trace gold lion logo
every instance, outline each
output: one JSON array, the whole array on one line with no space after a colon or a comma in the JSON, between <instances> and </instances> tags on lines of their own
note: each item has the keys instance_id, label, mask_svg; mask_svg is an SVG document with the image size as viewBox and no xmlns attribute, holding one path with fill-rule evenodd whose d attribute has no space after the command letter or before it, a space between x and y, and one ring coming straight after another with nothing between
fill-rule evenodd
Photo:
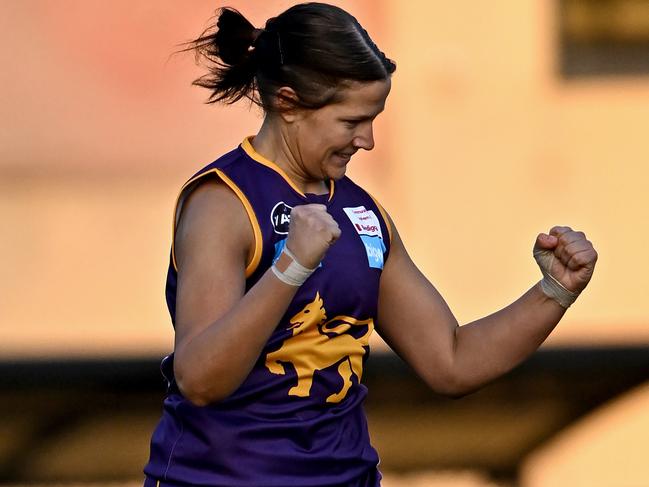
<instances>
[{"instance_id":1,"label":"gold lion logo","mask_svg":"<svg viewBox=\"0 0 649 487\"><path fill-rule=\"evenodd\" d=\"M344 359L338 366L337 371L343 381L342 390L327 397L327 403L337 403L343 400L352 384L351 379L353 373L360 382L363 366L362 360L365 353L364 346L368 346L370 336L374 328L373 319L359 320L352 317L340 315L328 321L322 298L317 292L314 300L305 306L304 309L291 318L289 329L293 332L292 336L285 340L280 348L266 355L265 367L273 374L284 375L286 371L282 362L291 362L297 371L298 383L287 392L290 396L309 397L315 371L325 369ZM367 326L367 332L358 338L346 333L354 326Z\"/></svg>"}]
</instances>

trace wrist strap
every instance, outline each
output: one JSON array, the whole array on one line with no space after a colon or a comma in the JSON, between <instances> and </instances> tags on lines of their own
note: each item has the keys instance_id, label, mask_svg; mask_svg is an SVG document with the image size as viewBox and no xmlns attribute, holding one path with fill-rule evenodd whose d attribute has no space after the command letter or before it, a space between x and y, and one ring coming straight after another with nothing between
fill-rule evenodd
<instances>
[{"instance_id":1,"label":"wrist strap","mask_svg":"<svg viewBox=\"0 0 649 487\"><path fill-rule=\"evenodd\" d=\"M289 249L285 246L276 262L272 266L271 268L276 277L286 284L298 287L302 285L317 268L309 269L301 265Z\"/></svg>"},{"instance_id":2,"label":"wrist strap","mask_svg":"<svg viewBox=\"0 0 649 487\"><path fill-rule=\"evenodd\" d=\"M545 295L556 301L561 306L566 309L572 304L573 304L579 295L579 293L572 292L565 288L558 280L548 273L544 273L544 277L540 282L541 288Z\"/></svg>"},{"instance_id":3,"label":"wrist strap","mask_svg":"<svg viewBox=\"0 0 649 487\"><path fill-rule=\"evenodd\" d=\"M554 277L550 273L555 257L552 250L535 249L533 253L543 275L543 278L540 282L541 288L545 295L556 301L558 304L567 309L577 298L580 294L568 290Z\"/></svg>"}]
</instances>

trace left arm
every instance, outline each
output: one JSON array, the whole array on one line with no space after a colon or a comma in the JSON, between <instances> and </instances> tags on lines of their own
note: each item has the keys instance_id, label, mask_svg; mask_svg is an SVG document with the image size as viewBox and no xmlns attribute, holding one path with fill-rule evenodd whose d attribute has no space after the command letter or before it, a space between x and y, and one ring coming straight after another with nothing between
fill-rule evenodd
<instances>
[{"instance_id":1,"label":"left arm","mask_svg":"<svg viewBox=\"0 0 649 487\"><path fill-rule=\"evenodd\" d=\"M475 390L512 369L537 349L558 323L566 310L555 301L546 296L538 283L506 308L461 327L442 297L411 260L395 228L389 257L386 262L380 282L377 330L385 340L418 374L434 391L451 396L462 396ZM590 280L598 255L583 233L573 231L568 227L554 227L549 235L539 234L534 250L553 255L552 261L544 263L550 273L569 291L580 292Z\"/></svg>"}]
</instances>

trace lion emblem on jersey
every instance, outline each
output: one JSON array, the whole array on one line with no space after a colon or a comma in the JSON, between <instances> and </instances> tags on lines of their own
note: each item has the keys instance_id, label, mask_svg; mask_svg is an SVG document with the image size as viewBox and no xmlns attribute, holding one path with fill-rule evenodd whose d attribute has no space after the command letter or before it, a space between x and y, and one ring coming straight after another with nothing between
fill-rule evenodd
<instances>
[{"instance_id":1,"label":"lion emblem on jersey","mask_svg":"<svg viewBox=\"0 0 649 487\"><path fill-rule=\"evenodd\" d=\"M281 375L286 373L284 362L292 363L297 373L298 383L287 392L290 396L309 397L315 371L324 369L338 363L337 372L344 382L341 390L328 396L326 402L337 403L343 400L352 384L351 379L353 373L360 382L363 366L362 360L374 326L372 319L360 320L347 316L340 315L328 320L322 297L317 293L314 300L308 304L290 320L292 335L286 339L278 350L267 354L265 364L270 373ZM366 327L367 331L358 339L347 332L353 327Z\"/></svg>"}]
</instances>

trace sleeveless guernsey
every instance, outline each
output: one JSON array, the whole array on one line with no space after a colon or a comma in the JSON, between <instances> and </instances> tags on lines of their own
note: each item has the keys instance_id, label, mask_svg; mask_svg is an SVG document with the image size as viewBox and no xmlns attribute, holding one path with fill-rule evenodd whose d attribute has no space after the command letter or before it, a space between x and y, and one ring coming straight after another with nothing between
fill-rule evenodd
<instances>
[{"instance_id":1,"label":"sleeveless guernsey","mask_svg":"<svg viewBox=\"0 0 649 487\"><path fill-rule=\"evenodd\" d=\"M174 230L184 200L203 177L216 176L231 188L243 203L253 228L256 249L246 268L246 288L250 289L271 266L286 242L291 209L300 204L323 203L341 228L342 236L328 251L320 266L300 288L267 343L249 375L236 391L225 399L202 407L195 406L183 397L175 382L173 372L173 352L162 360L161 371L168 384L162 416L152 436L149 460L143 472L162 486L188 484L206 486L249 487L325 487L355 485L361 478L374 478L379 458L371 445L362 404L368 390L360 382L376 317L380 274L390 246L390 228L382 208L370 195L346 177L338 181L329 181L329 195L303 194L279 167L255 152L248 138L238 147L200 170L182 188L176 204ZM172 243L166 290L167 303L174 325L177 271ZM378 486L378 480L372 480L367 486Z\"/></svg>"}]
</instances>

